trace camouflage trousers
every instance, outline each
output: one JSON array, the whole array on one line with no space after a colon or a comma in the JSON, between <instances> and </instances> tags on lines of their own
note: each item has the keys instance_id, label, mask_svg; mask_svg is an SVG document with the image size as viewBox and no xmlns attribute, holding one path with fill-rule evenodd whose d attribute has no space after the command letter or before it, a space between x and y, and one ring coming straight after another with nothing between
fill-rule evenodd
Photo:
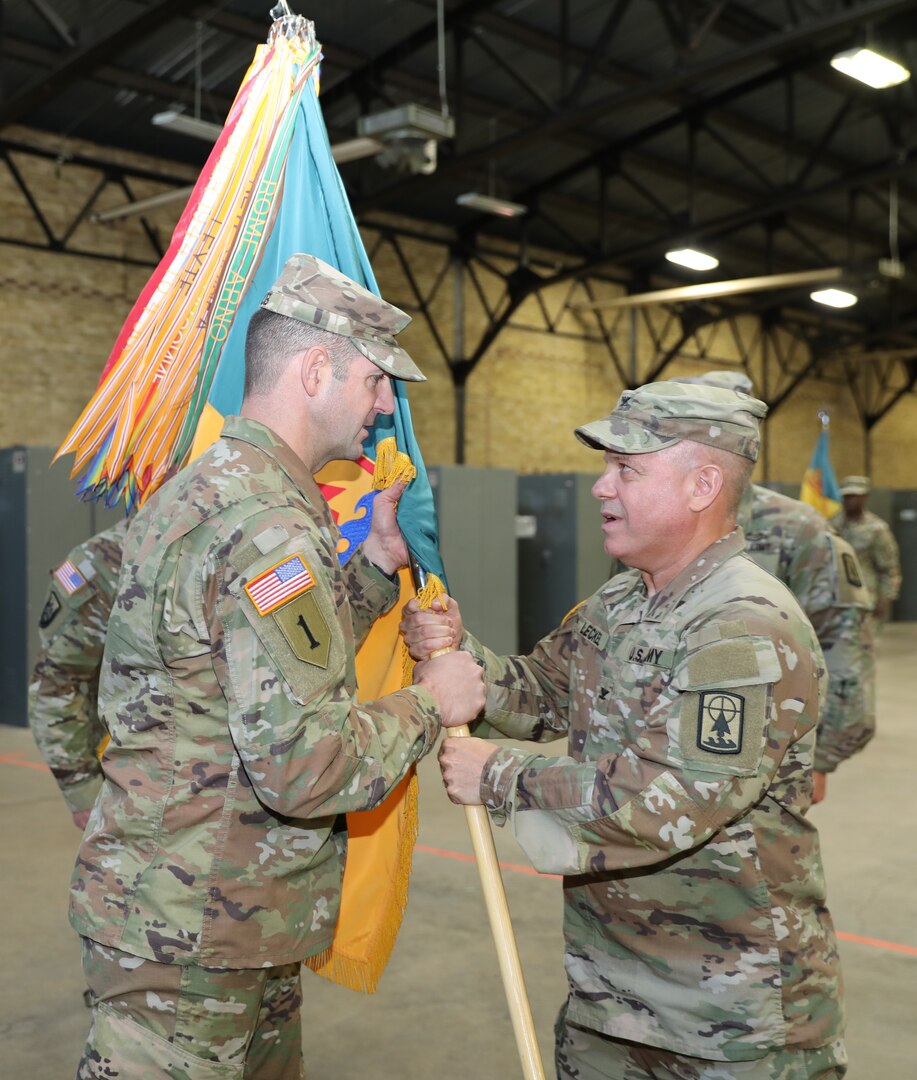
<instances>
[{"instance_id":1,"label":"camouflage trousers","mask_svg":"<svg viewBox=\"0 0 917 1080\"><path fill-rule=\"evenodd\" d=\"M772 1053L752 1061L730 1062L711 1061L614 1038L570 1024L565 1018L566 1005L561 1011L555 1026L556 1043L555 1062L558 1080L839 1080L846 1075L847 1056L842 1041L815 1049L788 1049Z\"/></svg>"},{"instance_id":2,"label":"camouflage trousers","mask_svg":"<svg viewBox=\"0 0 917 1080\"><path fill-rule=\"evenodd\" d=\"M93 997L93 1021L77 1074L77 1080L303 1080L300 1008L302 999L299 963L256 969L216 969L193 965L165 964L137 957L82 938L84 975Z\"/></svg>"}]
</instances>

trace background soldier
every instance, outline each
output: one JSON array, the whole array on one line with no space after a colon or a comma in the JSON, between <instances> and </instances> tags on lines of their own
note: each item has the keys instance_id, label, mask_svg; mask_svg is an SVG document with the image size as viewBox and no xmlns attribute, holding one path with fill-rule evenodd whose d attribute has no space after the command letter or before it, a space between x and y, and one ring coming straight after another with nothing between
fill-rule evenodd
<instances>
[{"instance_id":1,"label":"background soldier","mask_svg":"<svg viewBox=\"0 0 917 1080\"><path fill-rule=\"evenodd\" d=\"M606 470L592 489L601 506L606 553L635 568L612 579L524 657L497 657L463 630L459 610L420 612L413 600L405 609L404 630L417 657L458 641L485 666L488 721L509 737L545 740L568 734L568 756L552 758L475 739L445 739L440 755L447 790L454 802L483 802L499 822L507 820L537 870L564 874L566 964L570 993L557 1025L557 1076L582 1080L665 1077L752 1080L825 1080L845 1073L837 947L827 911L817 833L807 818L816 725L825 676L818 641L790 590L747 558L734 515L758 451L758 420L767 410L763 403L716 387L657 383L624 393L610 416L576 430L582 442L605 451Z\"/></svg>"},{"instance_id":2,"label":"background soldier","mask_svg":"<svg viewBox=\"0 0 917 1080\"><path fill-rule=\"evenodd\" d=\"M51 580L39 624L40 649L29 690L29 722L38 747L59 786L78 828L83 829L102 783L102 769L97 755L106 731L97 712L99 677L107 628L122 558L122 548L128 525L127 518L73 549L64 562L51 573Z\"/></svg>"},{"instance_id":3,"label":"background soldier","mask_svg":"<svg viewBox=\"0 0 917 1080\"><path fill-rule=\"evenodd\" d=\"M812 624L824 654L828 677L827 693L819 718L814 760L814 803L825 796L827 774L868 744L876 730L874 645L868 618L870 603L852 547L833 532L816 508L758 485L750 485L740 504L737 520L745 532L747 554L791 589Z\"/></svg>"},{"instance_id":4,"label":"background soldier","mask_svg":"<svg viewBox=\"0 0 917 1080\"><path fill-rule=\"evenodd\" d=\"M840 486L844 507L832 520L832 524L856 551L872 603L874 618L879 627L890 616L892 605L899 595L901 584L901 573L898 547L891 529L887 523L877 515L865 509L865 502L870 490L870 478L863 476L848 476L843 479Z\"/></svg>"},{"instance_id":5,"label":"background soldier","mask_svg":"<svg viewBox=\"0 0 917 1080\"><path fill-rule=\"evenodd\" d=\"M470 721L484 704L481 672L467 653L441 657L415 669L416 684L373 702L357 704L354 653L374 619L397 600L396 572L408 557L394 514L399 488L378 493L369 538L342 569L336 551L340 535L312 475L330 459L357 459L375 418L395 409L390 378L424 378L393 336L409 321L407 316L310 255L293 256L248 326L243 415L228 418L218 443L152 495L129 532L103 660L99 703L111 740L102 760L104 782L84 835L72 881L71 922L82 937L84 971L95 1000L93 1022L79 1070L80 1078L291 1080L302 1076L300 961L330 947L336 923L347 838L344 813L375 807L435 742L442 726Z\"/></svg>"},{"instance_id":6,"label":"background soldier","mask_svg":"<svg viewBox=\"0 0 917 1080\"><path fill-rule=\"evenodd\" d=\"M825 796L827 774L834 771L840 763L865 747L875 733L876 723L874 642L868 615L871 604L854 551L813 506L752 483L745 492L738 509L737 522L745 532L747 554L791 589L813 626L824 655L829 678L826 699L820 715L814 761L815 778L813 804ZM719 386L746 394L752 392L751 378L737 371L717 371L674 381Z\"/></svg>"}]
</instances>

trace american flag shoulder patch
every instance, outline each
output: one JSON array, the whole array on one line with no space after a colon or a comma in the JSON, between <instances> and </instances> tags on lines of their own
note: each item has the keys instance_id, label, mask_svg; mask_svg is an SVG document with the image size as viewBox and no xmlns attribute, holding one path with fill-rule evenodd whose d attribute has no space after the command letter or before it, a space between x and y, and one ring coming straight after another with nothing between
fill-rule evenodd
<instances>
[{"instance_id":1,"label":"american flag shoulder patch","mask_svg":"<svg viewBox=\"0 0 917 1080\"><path fill-rule=\"evenodd\" d=\"M86 584L86 579L69 558L60 566L53 571L53 576L58 582L67 594L71 595L84 585Z\"/></svg>"},{"instance_id":2,"label":"american flag shoulder patch","mask_svg":"<svg viewBox=\"0 0 917 1080\"><path fill-rule=\"evenodd\" d=\"M245 585L245 590L259 615L267 615L289 601L314 586L315 580L301 555L293 555L264 571Z\"/></svg>"}]
</instances>

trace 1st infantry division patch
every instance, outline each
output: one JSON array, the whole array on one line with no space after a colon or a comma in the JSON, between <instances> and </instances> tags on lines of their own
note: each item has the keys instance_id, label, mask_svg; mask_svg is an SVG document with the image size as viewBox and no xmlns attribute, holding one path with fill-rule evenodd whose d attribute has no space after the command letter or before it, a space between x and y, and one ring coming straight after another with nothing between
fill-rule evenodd
<instances>
[{"instance_id":1,"label":"1st infantry division patch","mask_svg":"<svg viewBox=\"0 0 917 1080\"><path fill-rule=\"evenodd\" d=\"M700 695L698 718L697 744L700 749L717 754L735 755L741 753L744 722L744 697L721 690L704 691Z\"/></svg>"}]
</instances>

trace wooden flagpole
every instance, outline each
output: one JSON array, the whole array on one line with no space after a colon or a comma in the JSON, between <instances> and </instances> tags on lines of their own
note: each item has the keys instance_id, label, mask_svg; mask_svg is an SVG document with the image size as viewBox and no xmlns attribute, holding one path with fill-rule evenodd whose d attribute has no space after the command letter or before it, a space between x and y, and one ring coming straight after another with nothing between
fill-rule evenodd
<instances>
[{"instance_id":1,"label":"wooden flagpole","mask_svg":"<svg viewBox=\"0 0 917 1080\"><path fill-rule=\"evenodd\" d=\"M463 806L474 851L489 921L497 953L500 972L508 1005L524 1080L545 1080L544 1072L520 960L487 811L482 804ZM410 565L418 599L426 584L426 574L412 556ZM471 737L468 724L446 729L447 736L454 738ZM441 649L432 653L430 658L449 653L452 649Z\"/></svg>"},{"instance_id":2,"label":"wooden flagpole","mask_svg":"<svg viewBox=\"0 0 917 1080\"><path fill-rule=\"evenodd\" d=\"M524 1080L544 1080L544 1073L525 985L522 969L487 811L483 805L464 805L464 810L476 859L487 912L498 957L499 966L509 1009ZM469 737L470 732L467 724L447 729L447 737Z\"/></svg>"}]
</instances>

